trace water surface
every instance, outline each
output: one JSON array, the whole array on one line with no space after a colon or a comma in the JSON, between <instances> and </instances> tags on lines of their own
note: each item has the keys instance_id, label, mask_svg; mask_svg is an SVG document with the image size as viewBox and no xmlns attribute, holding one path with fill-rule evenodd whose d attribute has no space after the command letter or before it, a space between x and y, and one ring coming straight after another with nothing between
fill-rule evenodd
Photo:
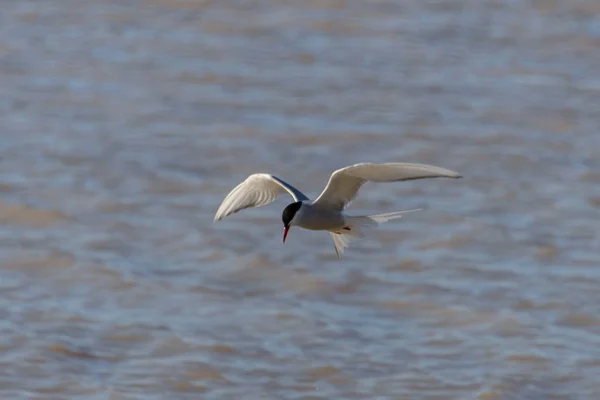
<instances>
[{"instance_id":1,"label":"water surface","mask_svg":"<svg viewBox=\"0 0 600 400\"><path fill-rule=\"evenodd\" d=\"M474 1L243 1L157 0L88 2L65 0L3 2L0 17L0 136L0 398L9 399L600 399L600 223L600 8L596 1ZM294 229L282 246L280 214L289 198L212 223L213 214L225 194L251 172L273 172L315 197L334 169L361 161L397 161L431 163L461 172L465 180L428 180L367 187L351 207L355 213L383 212L424 206L428 209L387 225L369 239L354 243L339 262L328 235Z\"/></svg>"}]
</instances>

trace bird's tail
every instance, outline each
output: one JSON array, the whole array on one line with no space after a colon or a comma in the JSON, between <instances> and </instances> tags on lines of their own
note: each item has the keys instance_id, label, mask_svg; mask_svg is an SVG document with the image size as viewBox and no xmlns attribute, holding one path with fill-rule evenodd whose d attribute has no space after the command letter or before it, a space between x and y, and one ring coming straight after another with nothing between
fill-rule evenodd
<instances>
[{"instance_id":1,"label":"bird's tail","mask_svg":"<svg viewBox=\"0 0 600 400\"><path fill-rule=\"evenodd\" d=\"M342 253L349 244L350 240L365 237L368 231L388 221L401 218L406 213L423 210L421 208L417 209L404 210L388 213L365 216L348 216L345 218L346 226L338 233L330 232L338 258L342 258Z\"/></svg>"}]
</instances>

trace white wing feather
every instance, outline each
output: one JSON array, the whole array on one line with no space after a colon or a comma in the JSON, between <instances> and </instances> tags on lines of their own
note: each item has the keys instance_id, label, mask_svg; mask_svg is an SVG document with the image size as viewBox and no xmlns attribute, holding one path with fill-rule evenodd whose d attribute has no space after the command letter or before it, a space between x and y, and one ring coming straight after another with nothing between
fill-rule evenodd
<instances>
[{"instance_id":1,"label":"white wing feather","mask_svg":"<svg viewBox=\"0 0 600 400\"><path fill-rule=\"evenodd\" d=\"M451 178L461 178L459 174L450 170L430 165L423 164L403 163L361 163L336 170L331 176L326 187L314 203L340 210L344 208L357 194L361 186L367 181L378 182L390 182L412 180L416 179L444 177Z\"/></svg>"},{"instance_id":2,"label":"white wing feather","mask_svg":"<svg viewBox=\"0 0 600 400\"><path fill-rule=\"evenodd\" d=\"M338 259L341 259L344 251L346 247L348 247L350 241L350 237L348 235L338 234L330 232L330 235L333 241L335 250L337 255Z\"/></svg>"},{"instance_id":3,"label":"white wing feather","mask_svg":"<svg viewBox=\"0 0 600 400\"><path fill-rule=\"evenodd\" d=\"M264 206L272 202L279 197L282 193L287 192L297 201L309 200L304 194L284 181L272 175L263 173L251 174L248 178L234 188L225 198L219 207L214 218L215 221L221 220L227 216L247 208Z\"/></svg>"}]
</instances>

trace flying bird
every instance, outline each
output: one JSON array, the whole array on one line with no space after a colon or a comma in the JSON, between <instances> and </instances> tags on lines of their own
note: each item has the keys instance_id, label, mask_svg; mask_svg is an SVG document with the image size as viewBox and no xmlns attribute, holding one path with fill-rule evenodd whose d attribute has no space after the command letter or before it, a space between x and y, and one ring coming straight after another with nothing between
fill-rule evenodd
<instances>
[{"instance_id":1,"label":"flying bird","mask_svg":"<svg viewBox=\"0 0 600 400\"><path fill-rule=\"evenodd\" d=\"M229 193L220 205L213 220L218 221L232 214L247 208L264 206L274 201L281 194L286 192L292 196L294 202L286 206L282 213L284 243L291 227L296 226L313 231L326 231L331 235L337 256L341 258L344 250L348 245L351 239L363 237L369 229L391 220L400 218L404 213L421 210L420 209L406 210L366 216L350 216L345 213L346 207L356 196L362 185L367 182L391 182L430 178L462 178L459 174L450 170L430 165L410 163L360 163L333 171L325 188L316 200L312 201L299 190L276 176L265 173L257 173L249 176Z\"/></svg>"}]
</instances>

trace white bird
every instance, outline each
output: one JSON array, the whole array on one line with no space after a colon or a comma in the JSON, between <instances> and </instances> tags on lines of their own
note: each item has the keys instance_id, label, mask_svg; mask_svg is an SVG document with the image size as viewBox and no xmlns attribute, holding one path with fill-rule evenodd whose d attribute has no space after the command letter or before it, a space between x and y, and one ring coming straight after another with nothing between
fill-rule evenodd
<instances>
[{"instance_id":1,"label":"white bird","mask_svg":"<svg viewBox=\"0 0 600 400\"><path fill-rule=\"evenodd\" d=\"M221 220L227 216L247 208L263 206L272 202L282 193L287 192L295 199L282 212L283 232L284 244L290 227L296 226L310 230L329 232L333 240L337 256L341 257L351 238L363 237L366 230L393 219L400 218L403 213L421 210L419 209L398 211L389 213L364 216L349 216L343 211L355 196L362 185L367 182L390 182L442 177L453 178L462 178L459 174L450 170L430 165L409 163L361 163L335 170L330 177L327 185L317 199L312 201L300 191L279 178L270 174L262 173L253 174L233 189L225 198L215 214L214 221Z\"/></svg>"}]
</instances>

